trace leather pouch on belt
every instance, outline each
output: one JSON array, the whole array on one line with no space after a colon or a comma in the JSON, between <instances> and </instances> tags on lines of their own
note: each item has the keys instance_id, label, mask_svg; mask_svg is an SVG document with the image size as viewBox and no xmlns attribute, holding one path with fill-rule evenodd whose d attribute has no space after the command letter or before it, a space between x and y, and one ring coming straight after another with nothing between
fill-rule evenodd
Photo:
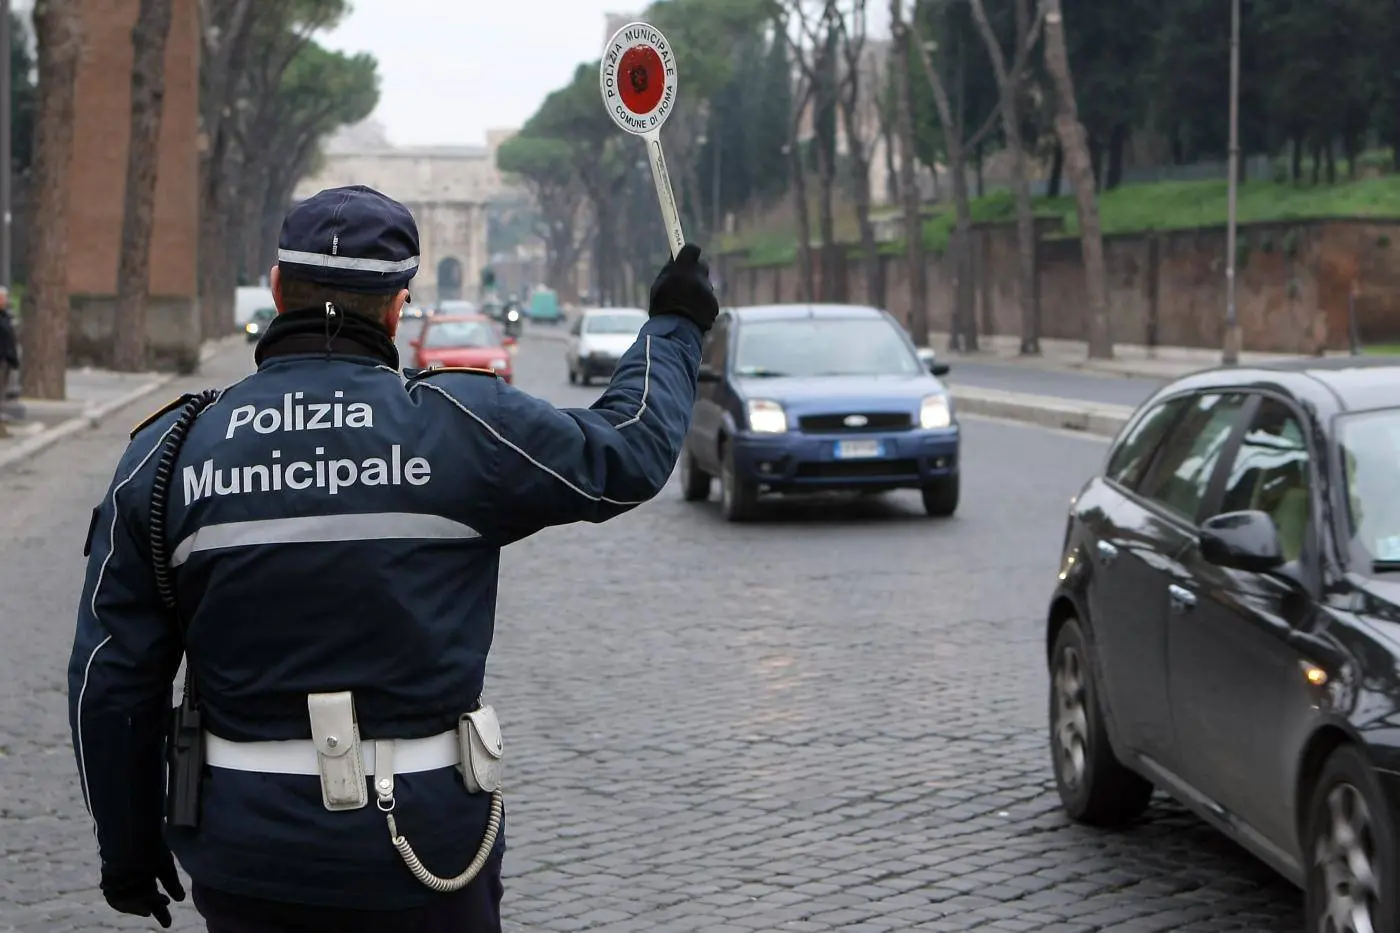
<instances>
[{"instance_id":1,"label":"leather pouch on belt","mask_svg":"<svg viewBox=\"0 0 1400 933\"><path fill-rule=\"evenodd\" d=\"M369 796L352 694L344 692L307 695L312 734L316 750L324 805L330 811L354 810L366 806Z\"/></svg>"},{"instance_id":2,"label":"leather pouch on belt","mask_svg":"<svg viewBox=\"0 0 1400 933\"><path fill-rule=\"evenodd\" d=\"M502 784L502 761L503 749L502 734L494 707L484 705L478 710L463 715L459 721L458 729L462 760L459 766L466 788L471 793L491 793L499 790Z\"/></svg>"}]
</instances>

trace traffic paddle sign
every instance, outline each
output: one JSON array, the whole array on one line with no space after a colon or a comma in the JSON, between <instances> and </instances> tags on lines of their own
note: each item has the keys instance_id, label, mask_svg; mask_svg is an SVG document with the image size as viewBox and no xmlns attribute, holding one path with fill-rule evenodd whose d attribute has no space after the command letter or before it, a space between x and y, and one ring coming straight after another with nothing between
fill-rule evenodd
<instances>
[{"instance_id":1,"label":"traffic paddle sign","mask_svg":"<svg viewBox=\"0 0 1400 933\"><path fill-rule=\"evenodd\" d=\"M600 63L600 90L608 114L622 130L645 139L649 160L672 256L676 257L685 242L679 216L660 141L660 130L676 102L677 75L673 50L659 30L645 23L634 22L621 27L608 42Z\"/></svg>"}]
</instances>

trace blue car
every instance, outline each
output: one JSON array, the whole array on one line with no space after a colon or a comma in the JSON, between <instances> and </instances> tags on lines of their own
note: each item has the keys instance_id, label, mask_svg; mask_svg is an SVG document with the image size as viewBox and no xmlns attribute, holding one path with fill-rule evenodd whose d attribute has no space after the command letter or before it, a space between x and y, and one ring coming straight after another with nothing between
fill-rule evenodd
<instances>
[{"instance_id":1,"label":"blue car","mask_svg":"<svg viewBox=\"0 0 1400 933\"><path fill-rule=\"evenodd\" d=\"M959 502L959 428L948 393L939 378L950 369L915 347L898 323L884 311L862 306L790 304L724 310L706 339L700 370L698 399L680 460L682 489L686 501L706 501L714 476L720 479L722 516L730 522L753 518L762 495L846 491L875 493L904 488L920 490L928 515L951 516Z\"/></svg>"}]
</instances>

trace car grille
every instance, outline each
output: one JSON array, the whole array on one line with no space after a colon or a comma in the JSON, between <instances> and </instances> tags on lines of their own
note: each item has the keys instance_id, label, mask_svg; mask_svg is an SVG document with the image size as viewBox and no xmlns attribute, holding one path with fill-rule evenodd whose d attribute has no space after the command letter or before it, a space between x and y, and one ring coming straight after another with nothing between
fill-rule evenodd
<instances>
[{"instance_id":1,"label":"car grille","mask_svg":"<svg viewBox=\"0 0 1400 933\"><path fill-rule=\"evenodd\" d=\"M855 433L898 430L906 430L912 427L912 419L909 413L872 413L868 412L856 413L845 413L801 416L797 421L800 431L811 433ZM854 415L865 418L867 423L860 425L846 425L844 420Z\"/></svg>"},{"instance_id":2,"label":"car grille","mask_svg":"<svg viewBox=\"0 0 1400 933\"><path fill-rule=\"evenodd\" d=\"M795 474L797 479L845 479L879 477L902 477L918 475L918 462L913 459L893 459L891 460L874 460L822 462L805 462L798 465Z\"/></svg>"}]
</instances>

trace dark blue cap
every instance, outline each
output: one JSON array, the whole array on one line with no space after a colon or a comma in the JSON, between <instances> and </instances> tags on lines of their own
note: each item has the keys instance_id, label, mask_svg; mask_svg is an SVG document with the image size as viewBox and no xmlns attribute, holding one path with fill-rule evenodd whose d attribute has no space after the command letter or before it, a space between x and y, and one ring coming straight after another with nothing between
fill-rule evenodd
<instances>
[{"instance_id":1,"label":"dark blue cap","mask_svg":"<svg viewBox=\"0 0 1400 933\"><path fill-rule=\"evenodd\" d=\"M407 286L419 268L419 235L415 220L404 205L369 187L359 185L326 189L295 205L285 218L279 238L278 263L282 276L319 283L331 288L364 293L394 293Z\"/></svg>"}]
</instances>

